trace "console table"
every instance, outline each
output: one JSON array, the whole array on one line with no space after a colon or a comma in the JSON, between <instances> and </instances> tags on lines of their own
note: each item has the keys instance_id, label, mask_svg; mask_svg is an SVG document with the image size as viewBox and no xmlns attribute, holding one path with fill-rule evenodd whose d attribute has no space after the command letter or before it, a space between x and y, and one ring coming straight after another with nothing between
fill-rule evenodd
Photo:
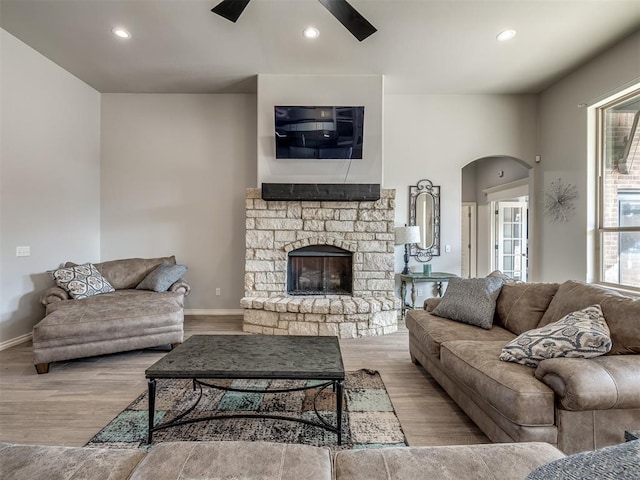
<instances>
[{"instance_id":1,"label":"console table","mask_svg":"<svg viewBox=\"0 0 640 480\"><path fill-rule=\"evenodd\" d=\"M433 272L429 274L418 273L399 274L401 282L401 291L402 311L401 311L403 318L407 309L414 309L417 295L416 288L416 283L427 282L435 283L436 294L440 297L443 291L442 287L444 283L449 281L449 279L457 277L455 274L443 272ZM411 304L409 304L405 301L407 286L407 282L411 282Z\"/></svg>"}]
</instances>

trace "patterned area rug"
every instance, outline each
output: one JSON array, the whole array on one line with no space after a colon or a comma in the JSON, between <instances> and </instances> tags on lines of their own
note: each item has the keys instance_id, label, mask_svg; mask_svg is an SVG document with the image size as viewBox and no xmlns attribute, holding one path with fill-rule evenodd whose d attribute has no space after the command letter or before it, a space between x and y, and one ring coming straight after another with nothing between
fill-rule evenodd
<instances>
[{"instance_id":1,"label":"patterned area rug","mask_svg":"<svg viewBox=\"0 0 640 480\"><path fill-rule=\"evenodd\" d=\"M362 370L346 373L343 409L343 427L342 446L338 446L336 434L325 429L291 421L251 418L220 419L187 424L154 432L153 443L177 441L211 441L234 440L298 443L342 449L406 446L406 440L380 375L376 371ZM318 421L312 404L318 388L285 393L248 393L227 391L204 387L202 398L196 408L184 418L240 413L256 413L282 415ZM86 444L90 447L146 448L148 416L148 394L144 392ZM157 380L155 424L163 423L175 418L195 403L199 394L193 387L191 380ZM247 389L285 389L322 383L314 383L288 380L222 380L210 383L227 387ZM324 419L335 426L335 394L328 387L317 396L316 407Z\"/></svg>"}]
</instances>

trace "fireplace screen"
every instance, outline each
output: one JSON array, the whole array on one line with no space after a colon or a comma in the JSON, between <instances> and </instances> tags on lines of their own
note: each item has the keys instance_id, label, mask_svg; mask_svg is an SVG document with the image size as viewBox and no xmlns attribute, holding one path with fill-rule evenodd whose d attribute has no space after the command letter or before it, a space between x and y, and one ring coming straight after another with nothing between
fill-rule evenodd
<instances>
[{"instance_id":1,"label":"fireplace screen","mask_svg":"<svg viewBox=\"0 0 640 480\"><path fill-rule=\"evenodd\" d=\"M333 246L325 245L314 245L291 251L288 258L287 285L287 292L292 295L308 295L341 294L350 295L352 291L352 252Z\"/></svg>"}]
</instances>

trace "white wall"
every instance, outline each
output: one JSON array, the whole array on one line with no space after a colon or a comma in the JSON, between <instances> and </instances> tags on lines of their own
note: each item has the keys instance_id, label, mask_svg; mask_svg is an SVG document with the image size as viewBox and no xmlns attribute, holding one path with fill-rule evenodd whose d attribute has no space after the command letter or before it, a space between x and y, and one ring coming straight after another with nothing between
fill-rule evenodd
<instances>
[{"instance_id":1,"label":"white wall","mask_svg":"<svg viewBox=\"0 0 640 480\"><path fill-rule=\"evenodd\" d=\"M382 145L383 79L381 75L262 75L258 76L258 106L257 110L258 140L257 150L258 166L258 186L264 183L382 183ZM356 160L317 160L275 159L274 120L274 108L278 105L322 105L365 106L363 158Z\"/></svg>"},{"instance_id":2,"label":"white wall","mask_svg":"<svg viewBox=\"0 0 640 480\"><path fill-rule=\"evenodd\" d=\"M478 165L476 173L477 177L476 188L476 197L475 201L479 204L487 204L487 196L483 191L489 188L507 184L519 180L528 178L529 172L529 167L523 165L514 159L507 157L492 157L483 159L476 162ZM502 178L498 174L499 171L503 172Z\"/></svg>"},{"instance_id":3,"label":"white wall","mask_svg":"<svg viewBox=\"0 0 640 480\"><path fill-rule=\"evenodd\" d=\"M441 255L430 262L434 271L444 271L460 274L462 167L475 159L492 156L513 156L535 166L536 118L536 97L531 95L385 95L384 138L384 188L396 188L396 225L402 225L408 221L408 187L425 177L441 187ZM396 272L402 269L402 248L396 247ZM445 245L451 245L451 253L445 253ZM410 265L417 264L413 258Z\"/></svg>"},{"instance_id":4,"label":"white wall","mask_svg":"<svg viewBox=\"0 0 640 480\"><path fill-rule=\"evenodd\" d=\"M546 281L563 281L567 279L593 280L593 258L590 253L594 238L595 214L595 159L593 155L595 144L588 136L588 108L579 107L579 104L592 104L615 93L634 82L640 82L640 32L637 32L555 84L540 95L539 105L539 151L541 158L536 179L539 216L535 217L535 230L538 235L539 253L539 276ZM579 197L576 202L575 216L566 223L551 223L543 214L544 189L559 178L578 187Z\"/></svg>"},{"instance_id":5,"label":"white wall","mask_svg":"<svg viewBox=\"0 0 640 480\"><path fill-rule=\"evenodd\" d=\"M175 254L178 262L186 264L189 269L185 277L193 287L185 306L189 309L239 310L239 302L244 290L245 223L245 191L256 184L256 95L102 94L102 160L101 179L102 191L101 260L134 257L153 257ZM221 296L215 296L215 288L221 288Z\"/></svg>"},{"instance_id":6,"label":"white wall","mask_svg":"<svg viewBox=\"0 0 640 480\"><path fill-rule=\"evenodd\" d=\"M68 260L81 258L87 261L99 261L100 237L99 225L100 219L100 94L2 29L0 33L1 99L0 277L0 344L30 333L33 325L44 317L44 308L37 302L40 292L54 283L45 272ZM16 258L16 246L31 246L31 256Z\"/></svg>"},{"instance_id":7,"label":"white wall","mask_svg":"<svg viewBox=\"0 0 640 480\"><path fill-rule=\"evenodd\" d=\"M366 118L367 145L382 153L366 175L351 176L345 181L381 183L397 190L397 226L408 220L408 187L424 177L441 186L442 255L432 260L434 271L460 272L460 231L461 167L478 158L508 155L525 161L537 171L532 198L533 232L532 247L538 254L541 280L552 281L587 277L587 233L591 233L593 191L589 192L586 111L576 105L597 99L640 77L640 32L542 93L539 104L535 95L382 95L382 76L340 76L338 84L319 96L308 96L299 76L285 76L285 84L270 86L274 93L258 109L256 95L143 95L103 94L100 106L100 94L2 30L2 154L0 246L1 309L0 342L26 334L44 313L36 301L41 290L52 283L43 272L67 260L95 261L134 256L176 255L179 261L187 264L194 292L187 300L188 309L236 309L244 290L244 188L279 179L258 165L256 155L267 163L273 159L273 131L272 106L277 103L358 103L367 105L368 113L379 110L380 127ZM542 220L543 187L559 177L579 185L580 197L576 217L566 225L551 225ZM347 77L368 83L361 102L351 93L341 96ZM285 181L344 181L333 168L329 177L287 176ZM15 258L15 246L31 245L31 257ZM402 268L401 247L396 247L396 272ZM285 95L292 82L298 86L296 95ZM535 154L542 154L542 163L534 164ZM444 251L445 244L452 245L451 254ZM215 297L215 288L220 286L222 295ZM540 131L537 144L538 107Z\"/></svg>"}]
</instances>

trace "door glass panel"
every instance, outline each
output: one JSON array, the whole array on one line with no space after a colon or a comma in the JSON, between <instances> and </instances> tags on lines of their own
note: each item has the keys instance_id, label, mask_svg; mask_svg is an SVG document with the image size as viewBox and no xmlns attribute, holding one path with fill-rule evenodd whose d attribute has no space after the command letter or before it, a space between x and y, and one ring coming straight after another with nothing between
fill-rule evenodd
<instances>
[{"instance_id":1,"label":"door glass panel","mask_svg":"<svg viewBox=\"0 0 640 480\"><path fill-rule=\"evenodd\" d=\"M510 277L514 269L514 265L513 258L512 256L505 256L503 260L504 269L504 273L507 273Z\"/></svg>"}]
</instances>

